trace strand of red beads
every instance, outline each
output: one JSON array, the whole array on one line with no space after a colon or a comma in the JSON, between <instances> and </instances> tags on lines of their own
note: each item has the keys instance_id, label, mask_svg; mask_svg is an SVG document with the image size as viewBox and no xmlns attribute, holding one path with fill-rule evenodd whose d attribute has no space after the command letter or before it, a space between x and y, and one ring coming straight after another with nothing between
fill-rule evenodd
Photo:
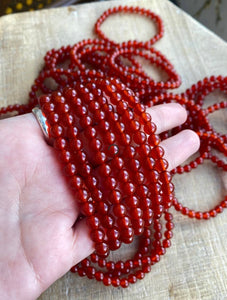
<instances>
[{"instance_id":1,"label":"strand of red beads","mask_svg":"<svg viewBox=\"0 0 227 300\"><path fill-rule=\"evenodd\" d=\"M50 141L57 152L70 186L81 209L81 218L85 218L90 230L90 235L95 247L95 252L70 270L83 276L100 281L107 285L126 288L130 284L142 279L160 259L171 245L172 231L174 227L172 214L168 211L172 205L184 215L194 218L207 220L222 212L227 206L227 197L211 210L203 212L190 209L179 202L174 195L174 187L171 180L172 174L188 172L209 159L223 170L227 171L227 165L224 160L213 154L212 149L227 157L227 135L220 134L210 125L209 116L213 112L227 107L227 101L223 101L204 108L203 104L206 96L217 89L226 94L227 86L227 77L222 76L206 78L193 85L182 94L171 94L167 90L179 87L181 80L170 61L159 51L151 46L161 38L164 32L162 19L149 10L137 7L118 6L107 10L96 22L95 31L99 38L84 40L74 45L48 51L44 59L45 65L31 87L28 104L16 104L0 109L0 115L15 112L22 114L29 112L36 106L40 107L48 122ZM109 39L100 28L110 14L125 13L139 14L149 18L156 24L157 33L147 42L129 41L120 44ZM186 128L190 128L197 132L201 141L201 145L198 157L184 166L179 166L170 172L167 171L168 164L164 157L164 152L160 145L160 141ZM160 135L156 135L156 126L146 112L146 106L157 104L174 102L182 104L188 112L188 119L183 125ZM120 248L122 244L131 244L136 238L138 242L137 250L131 259L116 261L108 260L109 253ZM146 74L142 66L137 60L138 55L167 74L167 80L158 82ZM50 79L54 82L54 87L47 84Z\"/></svg>"}]
</instances>

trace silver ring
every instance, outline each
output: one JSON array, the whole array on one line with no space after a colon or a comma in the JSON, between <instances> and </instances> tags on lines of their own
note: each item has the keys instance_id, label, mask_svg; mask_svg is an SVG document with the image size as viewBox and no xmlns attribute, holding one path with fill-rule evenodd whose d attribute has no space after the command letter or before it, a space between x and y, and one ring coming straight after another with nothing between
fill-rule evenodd
<instances>
[{"instance_id":1,"label":"silver ring","mask_svg":"<svg viewBox=\"0 0 227 300\"><path fill-rule=\"evenodd\" d=\"M32 112L34 115L41 129L48 144L50 144L50 127L47 121L47 119L44 114L41 110L40 108L36 107L35 106L32 110Z\"/></svg>"}]
</instances>

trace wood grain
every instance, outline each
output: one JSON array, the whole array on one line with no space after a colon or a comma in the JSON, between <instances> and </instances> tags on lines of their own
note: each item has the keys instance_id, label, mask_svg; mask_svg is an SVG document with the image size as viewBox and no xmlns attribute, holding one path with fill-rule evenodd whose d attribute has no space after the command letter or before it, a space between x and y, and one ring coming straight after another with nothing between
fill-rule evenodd
<instances>
[{"instance_id":1,"label":"wood grain","mask_svg":"<svg viewBox=\"0 0 227 300\"><path fill-rule=\"evenodd\" d=\"M101 284L69 273L55 283L41 296L38 300L53 300L126 299L160 299L164 300L171 299L227 299L227 211L210 221L202 221L190 220L174 211L175 222L174 237L172 241L172 246L161 260L143 280L125 290L119 288L105 287ZM93 37L93 25L100 14L109 7L122 4L122 1L109 1L75 6L7 16L0 19L0 100L1 107L11 103L25 103L31 84L38 73L43 63L42 59L47 50L69 44L73 44L85 38ZM161 16L165 23L165 37L154 46L169 58L182 78L182 84L178 91L183 90L204 77L212 74L217 75L227 75L227 44L169 2L165 0L141 0L139 1L123 1L129 5L138 5L152 10ZM207 163L203 166L184 176L175 176L176 195L185 205L199 209L208 209L224 197L227 187L227 177L212 164ZM107 20L103 27L107 35L119 41L130 39L148 39L154 32L154 28L150 21L138 16L127 16L117 15ZM215 113L211 116L213 125L226 134L227 118L225 111ZM207 98L206 105L225 97L220 93L216 92Z\"/></svg>"}]
</instances>

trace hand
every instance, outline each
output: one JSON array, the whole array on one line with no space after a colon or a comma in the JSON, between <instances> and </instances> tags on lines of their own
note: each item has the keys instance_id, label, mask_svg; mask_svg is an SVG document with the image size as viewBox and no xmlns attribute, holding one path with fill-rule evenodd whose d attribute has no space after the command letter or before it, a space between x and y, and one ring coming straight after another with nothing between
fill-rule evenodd
<instances>
[{"instance_id":1,"label":"hand","mask_svg":"<svg viewBox=\"0 0 227 300\"><path fill-rule=\"evenodd\" d=\"M0 292L3 300L11 299L24 300L36 298L55 281L62 276L74 265L93 252L93 245L89 237L89 232L84 221L76 221L79 214L79 209L64 177L53 148L47 145L37 122L32 114L28 114L0 121L0 143L1 147L0 166L0 274ZM169 163L169 170L182 163L199 148L199 138L192 130L186 130L160 143L165 151L165 157ZM186 119L186 112L179 104L171 103L152 107L148 110L157 126L157 133L170 129L183 123Z\"/></svg>"}]
</instances>

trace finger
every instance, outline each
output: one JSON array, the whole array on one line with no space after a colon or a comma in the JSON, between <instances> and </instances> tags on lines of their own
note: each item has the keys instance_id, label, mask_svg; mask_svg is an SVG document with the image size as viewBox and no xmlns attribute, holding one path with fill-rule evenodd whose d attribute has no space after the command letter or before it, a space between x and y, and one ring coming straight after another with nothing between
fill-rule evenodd
<instances>
[{"instance_id":1,"label":"finger","mask_svg":"<svg viewBox=\"0 0 227 300\"><path fill-rule=\"evenodd\" d=\"M157 105L147 109L147 112L151 115L152 119L152 121L156 124L157 128L156 133L158 134L164 131L169 130L184 123L185 122L187 117L187 113L185 109L180 104L176 103L170 103L168 104L163 104Z\"/></svg>"},{"instance_id":2,"label":"finger","mask_svg":"<svg viewBox=\"0 0 227 300\"><path fill-rule=\"evenodd\" d=\"M199 137L198 136L194 131L190 130L184 130L179 133L165 140L160 143L160 146L162 146L165 152L165 158L168 162L169 164L168 169L171 170L181 164L186 160L199 149L200 143Z\"/></svg>"},{"instance_id":3,"label":"finger","mask_svg":"<svg viewBox=\"0 0 227 300\"><path fill-rule=\"evenodd\" d=\"M82 220L77 222L75 226L74 233L74 240L72 250L72 265L74 265L78 263L82 260L90 255L94 250L94 245L90 237L90 231L86 223L85 219Z\"/></svg>"}]
</instances>

